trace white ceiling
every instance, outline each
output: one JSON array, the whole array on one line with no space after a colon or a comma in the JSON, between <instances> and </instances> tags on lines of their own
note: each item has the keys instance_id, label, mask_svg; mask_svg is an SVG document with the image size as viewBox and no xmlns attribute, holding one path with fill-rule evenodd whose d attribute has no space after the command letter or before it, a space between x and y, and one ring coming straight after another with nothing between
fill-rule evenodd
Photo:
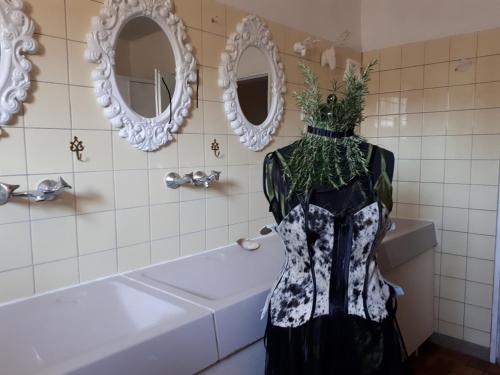
<instances>
[{"instance_id":1,"label":"white ceiling","mask_svg":"<svg viewBox=\"0 0 500 375\"><path fill-rule=\"evenodd\" d=\"M358 50L361 48L361 30L360 26L361 12L361 0L217 0L220 2L246 11L299 30L305 31L319 37L335 41L345 30L349 30L351 33L350 37L346 40L345 44Z\"/></svg>"},{"instance_id":2,"label":"white ceiling","mask_svg":"<svg viewBox=\"0 0 500 375\"><path fill-rule=\"evenodd\" d=\"M335 41L346 29L352 34L345 44L355 49L365 51L413 42L493 28L500 26L500 0L217 0L223 3L312 34L324 38Z\"/></svg>"},{"instance_id":3,"label":"white ceiling","mask_svg":"<svg viewBox=\"0 0 500 375\"><path fill-rule=\"evenodd\" d=\"M499 27L500 23L500 0L362 0L362 15L361 19L362 29L362 50L365 51L408 43L467 33Z\"/></svg>"}]
</instances>

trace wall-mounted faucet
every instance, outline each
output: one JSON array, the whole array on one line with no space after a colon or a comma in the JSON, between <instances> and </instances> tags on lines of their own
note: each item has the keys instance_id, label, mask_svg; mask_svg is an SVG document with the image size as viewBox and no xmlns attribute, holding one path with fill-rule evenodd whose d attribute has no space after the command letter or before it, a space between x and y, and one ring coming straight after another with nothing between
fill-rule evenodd
<instances>
[{"instance_id":1,"label":"wall-mounted faucet","mask_svg":"<svg viewBox=\"0 0 500 375\"><path fill-rule=\"evenodd\" d=\"M23 197L37 202L53 200L64 191L68 190L72 188L61 176L57 181L48 179L41 181L37 186L36 191L16 192L20 185L11 185L3 183L0 183L0 205L4 205L9 201L11 197Z\"/></svg>"},{"instance_id":2,"label":"wall-mounted faucet","mask_svg":"<svg viewBox=\"0 0 500 375\"><path fill-rule=\"evenodd\" d=\"M199 171L186 174L181 177L178 173L174 172L167 174L165 181L168 188L175 189L184 184L189 184L195 186L202 186L207 188L213 183L219 179L221 172L217 171L211 171L211 175L207 175L205 172Z\"/></svg>"}]
</instances>

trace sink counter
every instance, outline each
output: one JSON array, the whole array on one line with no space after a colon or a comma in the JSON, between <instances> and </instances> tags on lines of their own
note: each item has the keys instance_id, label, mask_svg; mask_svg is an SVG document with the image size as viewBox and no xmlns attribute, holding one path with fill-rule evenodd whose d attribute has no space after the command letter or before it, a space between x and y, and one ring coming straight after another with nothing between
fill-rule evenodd
<instances>
[{"instance_id":1,"label":"sink counter","mask_svg":"<svg viewBox=\"0 0 500 375\"><path fill-rule=\"evenodd\" d=\"M177 375L197 373L220 362L256 342L263 337L266 321L260 318L266 297L284 263L284 247L276 233L256 239L261 249L248 251L232 245L152 266L136 271L7 304L0 307L0 360L2 372L11 375L46 374L98 375L111 374ZM412 261L434 246L436 242L433 223L415 220L395 219L396 229L388 235L378 250L380 263L385 273ZM252 356L262 356L262 349L252 350Z\"/></svg>"},{"instance_id":2,"label":"sink counter","mask_svg":"<svg viewBox=\"0 0 500 375\"><path fill-rule=\"evenodd\" d=\"M171 374L192 374L217 361L217 352L213 322L210 312L193 304L143 286L119 276L28 299L24 301L0 307L0 353L1 373L11 375L45 374L50 375L68 374L77 375L89 374L96 375L134 375L143 373L144 368L148 368L148 374L163 375L167 372ZM198 354L195 359L189 354L195 350Z\"/></svg>"},{"instance_id":3,"label":"sink counter","mask_svg":"<svg viewBox=\"0 0 500 375\"><path fill-rule=\"evenodd\" d=\"M284 264L284 249L280 238L275 234L258 238L260 249L253 251L244 250L237 245L232 245L187 258L181 259L127 274L127 277L196 303L212 311L214 315L219 353L220 359L262 338L265 329L266 319L260 319L263 306L270 288Z\"/></svg>"},{"instance_id":4,"label":"sink counter","mask_svg":"<svg viewBox=\"0 0 500 375\"><path fill-rule=\"evenodd\" d=\"M214 313L217 339L220 360L263 337L266 323L266 319L259 319L267 296L284 263L284 247L278 235L274 233L257 239L261 247L254 252L245 250L236 245L232 245L195 256L170 262L127 274L127 277L181 297L205 307ZM434 223L427 221L395 218L393 222L396 228L388 234L377 251L379 263L382 271L387 272L411 260L437 244Z\"/></svg>"}]
</instances>

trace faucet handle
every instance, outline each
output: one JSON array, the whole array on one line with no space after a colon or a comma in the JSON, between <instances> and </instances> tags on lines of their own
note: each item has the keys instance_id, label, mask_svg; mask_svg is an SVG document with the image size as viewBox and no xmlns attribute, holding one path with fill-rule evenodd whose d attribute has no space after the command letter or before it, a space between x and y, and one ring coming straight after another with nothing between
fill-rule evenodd
<instances>
[{"instance_id":1,"label":"faucet handle","mask_svg":"<svg viewBox=\"0 0 500 375\"><path fill-rule=\"evenodd\" d=\"M58 181L47 179L40 182L37 186L36 191L43 194L57 193L65 189L70 189L72 188L62 177L58 177Z\"/></svg>"},{"instance_id":2,"label":"faucet handle","mask_svg":"<svg viewBox=\"0 0 500 375\"><path fill-rule=\"evenodd\" d=\"M56 198L60 194L64 191L73 188L60 176L57 181L48 179L42 181L38 184L35 192L28 192L29 196L36 201L41 201L52 200Z\"/></svg>"},{"instance_id":3,"label":"faucet handle","mask_svg":"<svg viewBox=\"0 0 500 375\"><path fill-rule=\"evenodd\" d=\"M13 185L2 183L0 183L0 205L2 205L6 204L12 195L15 190L19 188L19 185Z\"/></svg>"},{"instance_id":4,"label":"faucet handle","mask_svg":"<svg viewBox=\"0 0 500 375\"><path fill-rule=\"evenodd\" d=\"M212 176L214 176L214 179L217 181L219 181L220 176L221 172L219 171L212 170L211 173Z\"/></svg>"}]
</instances>

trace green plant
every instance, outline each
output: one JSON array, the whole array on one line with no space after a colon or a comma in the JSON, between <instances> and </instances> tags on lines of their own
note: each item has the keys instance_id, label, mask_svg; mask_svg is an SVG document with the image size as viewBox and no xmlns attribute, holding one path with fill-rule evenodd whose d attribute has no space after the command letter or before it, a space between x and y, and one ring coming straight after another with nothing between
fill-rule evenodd
<instances>
[{"instance_id":1,"label":"green plant","mask_svg":"<svg viewBox=\"0 0 500 375\"><path fill-rule=\"evenodd\" d=\"M297 143L285 168L285 176L291 183L290 194L308 194L314 186L327 186L337 189L348 184L355 177L368 173L368 164L365 153L361 150L360 146L365 140L359 136L351 136L332 138L314 134L306 133ZM299 66L304 76L305 89L299 93L294 93L298 106L303 114L305 123L309 126L340 132L354 131L362 122L365 97L368 93L368 86L369 76L375 62L373 62L365 68L356 73L351 67L345 73L345 82L333 81L331 91L326 102L322 102L321 94L317 78L312 70L308 65L301 63Z\"/></svg>"}]
</instances>

